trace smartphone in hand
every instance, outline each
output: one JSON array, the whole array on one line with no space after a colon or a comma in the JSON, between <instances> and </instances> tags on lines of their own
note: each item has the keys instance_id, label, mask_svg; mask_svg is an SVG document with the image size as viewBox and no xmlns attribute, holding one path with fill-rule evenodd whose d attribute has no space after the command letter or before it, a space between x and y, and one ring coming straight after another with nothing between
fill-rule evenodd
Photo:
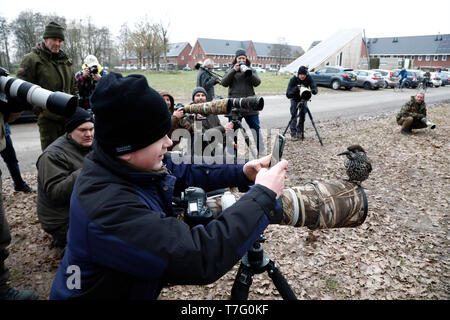
<instances>
[{"instance_id":1,"label":"smartphone in hand","mask_svg":"<svg viewBox=\"0 0 450 320\"><path fill-rule=\"evenodd\" d=\"M275 165L281 160L285 144L286 139L283 135L279 134L277 134L277 136L274 142L271 158L270 167L274 166Z\"/></svg>"}]
</instances>

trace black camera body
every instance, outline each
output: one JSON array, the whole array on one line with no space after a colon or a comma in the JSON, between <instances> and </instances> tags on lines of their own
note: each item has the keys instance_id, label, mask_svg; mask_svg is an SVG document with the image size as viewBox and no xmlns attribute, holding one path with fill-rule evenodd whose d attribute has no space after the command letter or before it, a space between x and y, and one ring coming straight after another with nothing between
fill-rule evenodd
<instances>
[{"instance_id":1,"label":"black camera body","mask_svg":"<svg viewBox=\"0 0 450 320\"><path fill-rule=\"evenodd\" d=\"M214 218L213 214L206 204L207 198L206 193L203 189L196 187L189 187L181 194L181 201L185 204L186 208L185 217L185 222L192 227L196 225L201 224L206 225Z\"/></svg>"},{"instance_id":2,"label":"black camera body","mask_svg":"<svg viewBox=\"0 0 450 320\"><path fill-rule=\"evenodd\" d=\"M88 69L91 75L98 74L98 70L99 71L97 66L90 66L92 67L88 67Z\"/></svg>"}]
</instances>

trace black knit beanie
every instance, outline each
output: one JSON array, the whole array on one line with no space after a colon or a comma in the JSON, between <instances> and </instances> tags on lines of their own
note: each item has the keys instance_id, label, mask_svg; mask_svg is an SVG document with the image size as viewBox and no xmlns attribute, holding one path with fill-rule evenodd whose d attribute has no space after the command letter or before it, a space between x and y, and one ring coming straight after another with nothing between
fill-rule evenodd
<instances>
[{"instance_id":1,"label":"black knit beanie","mask_svg":"<svg viewBox=\"0 0 450 320\"><path fill-rule=\"evenodd\" d=\"M197 93L202 92L205 94L206 97L207 93L206 90L202 87L197 87L193 90L192 95L192 101L194 101L194 97Z\"/></svg>"},{"instance_id":2,"label":"black knit beanie","mask_svg":"<svg viewBox=\"0 0 450 320\"><path fill-rule=\"evenodd\" d=\"M132 152L146 147L165 136L171 130L171 116L164 98L156 91L149 86L146 78L142 75L132 74L125 77L118 73L111 72L100 79L90 99L91 104L95 117L95 139L103 150L110 155L120 155Z\"/></svg>"},{"instance_id":3,"label":"black knit beanie","mask_svg":"<svg viewBox=\"0 0 450 320\"><path fill-rule=\"evenodd\" d=\"M245 56L246 58L246 51L243 49L238 49L235 54L235 56L236 58L240 56Z\"/></svg>"},{"instance_id":4,"label":"black knit beanie","mask_svg":"<svg viewBox=\"0 0 450 320\"><path fill-rule=\"evenodd\" d=\"M65 124L65 130L68 134L69 133L76 129L77 127L86 122L90 122L94 123L94 120L89 112L82 108L78 107L77 108L73 115L69 118L67 120Z\"/></svg>"},{"instance_id":5,"label":"black knit beanie","mask_svg":"<svg viewBox=\"0 0 450 320\"><path fill-rule=\"evenodd\" d=\"M59 24L55 22L51 22L45 26L45 30L43 36L44 40L46 38L58 38L64 41L64 28Z\"/></svg>"},{"instance_id":6,"label":"black knit beanie","mask_svg":"<svg viewBox=\"0 0 450 320\"><path fill-rule=\"evenodd\" d=\"M300 66L298 70L298 75L302 74L307 75L308 71L307 67L303 66Z\"/></svg>"}]
</instances>

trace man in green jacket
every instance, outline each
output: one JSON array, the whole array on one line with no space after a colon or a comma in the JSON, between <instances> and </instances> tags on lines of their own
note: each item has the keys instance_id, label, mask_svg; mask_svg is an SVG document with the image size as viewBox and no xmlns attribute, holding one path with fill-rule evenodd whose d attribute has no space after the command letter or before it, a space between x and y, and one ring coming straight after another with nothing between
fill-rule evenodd
<instances>
[{"instance_id":1,"label":"man in green jacket","mask_svg":"<svg viewBox=\"0 0 450 320\"><path fill-rule=\"evenodd\" d=\"M64 248L66 244L66 238L69 222L69 217L70 199L75 181L81 169L85 157L91 150L94 134L94 121L90 113L82 108L78 107L74 114L68 119L65 126L66 130L66 134L60 137L51 144L40 156L36 164L38 171L38 195L37 212L41 226L48 233L52 236L52 247Z\"/></svg>"},{"instance_id":2,"label":"man in green jacket","mask_svg":"<svg viewBox=\"0 0 450 320\"><path fill-rule=\"evenodd\" d=\"M59 91L74 95L77 95L77 86L74 74L71 68L72 63L64 52L60 49L61 45L64 40L64 28L60 25L54 22L50 22L45 28L42 42L37 44L31 51L23 57L17 75L18 78L38 85L45 89L52 91ZM55 140L59 137L64 134L64 127L66 118L39 107L36 107L33 111L38 117L38 122L42 151Z\"/></svg>"},{"instance_id":3,"label":"man in green jacket","mask_svg":"<svg viewBox=\"0 0 450 320\"><path fill-rule=\"evenodd\" d=\"M408 102L404 105L398 113L396 117L397 122L401 127L401 134L409 134L412 129L418 129L427 128L427 123L423 122L426 117L427 110L426 108L426 104L424 101L424 94L419 92L416 96L412 96Z\"/></svg>"}]
</instances>

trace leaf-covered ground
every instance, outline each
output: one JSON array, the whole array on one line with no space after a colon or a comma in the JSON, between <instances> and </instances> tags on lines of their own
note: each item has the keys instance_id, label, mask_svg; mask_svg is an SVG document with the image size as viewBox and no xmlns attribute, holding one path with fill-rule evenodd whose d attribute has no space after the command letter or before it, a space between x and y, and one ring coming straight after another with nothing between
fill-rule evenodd
<instances>
[{"instance_id":1,"label":"leaf-covered ground","mask_svg":"<svg viewBox=\"0 0 450 320\"><path fill-rule=\"evenodd\" d=\"M369 119L326 122L315 122L325 145L321 147L308 118L305 140L295 142L288 139L284 155L289 162L287 186L303 185L311 181L345 178L343 158L335 156L349 145L357 143L365 148L373 166L373 171L369 179L363 183L369 201L369 214L364 224L356 228L320 230L311 232L306 228L297 228L271 225L265 232L264 252L276 263L299 299L434 299L445 300L450 298L449 206L450 196L450 109L448 104L429 107L429 118L437 124L437 130L422 129L409 136L401 135L392 113ZM37 291L40 299L48 299L51 284L57 269L61 253L49 247L50 240L40 227L36 213L36 194L30 195L14 192L10 178L6 178L3 182L5 205L13 239L10 247L10 256L6 261L11 271L11 285L17 288L31 288ZM228 299L239 264L214 284L202 286L172 286L163 290L159 299ZM266 272L254 276L248 299L282 299ZM28 174L23 177L36 189L35 174Z\"/></svg>"}]
</instances>

